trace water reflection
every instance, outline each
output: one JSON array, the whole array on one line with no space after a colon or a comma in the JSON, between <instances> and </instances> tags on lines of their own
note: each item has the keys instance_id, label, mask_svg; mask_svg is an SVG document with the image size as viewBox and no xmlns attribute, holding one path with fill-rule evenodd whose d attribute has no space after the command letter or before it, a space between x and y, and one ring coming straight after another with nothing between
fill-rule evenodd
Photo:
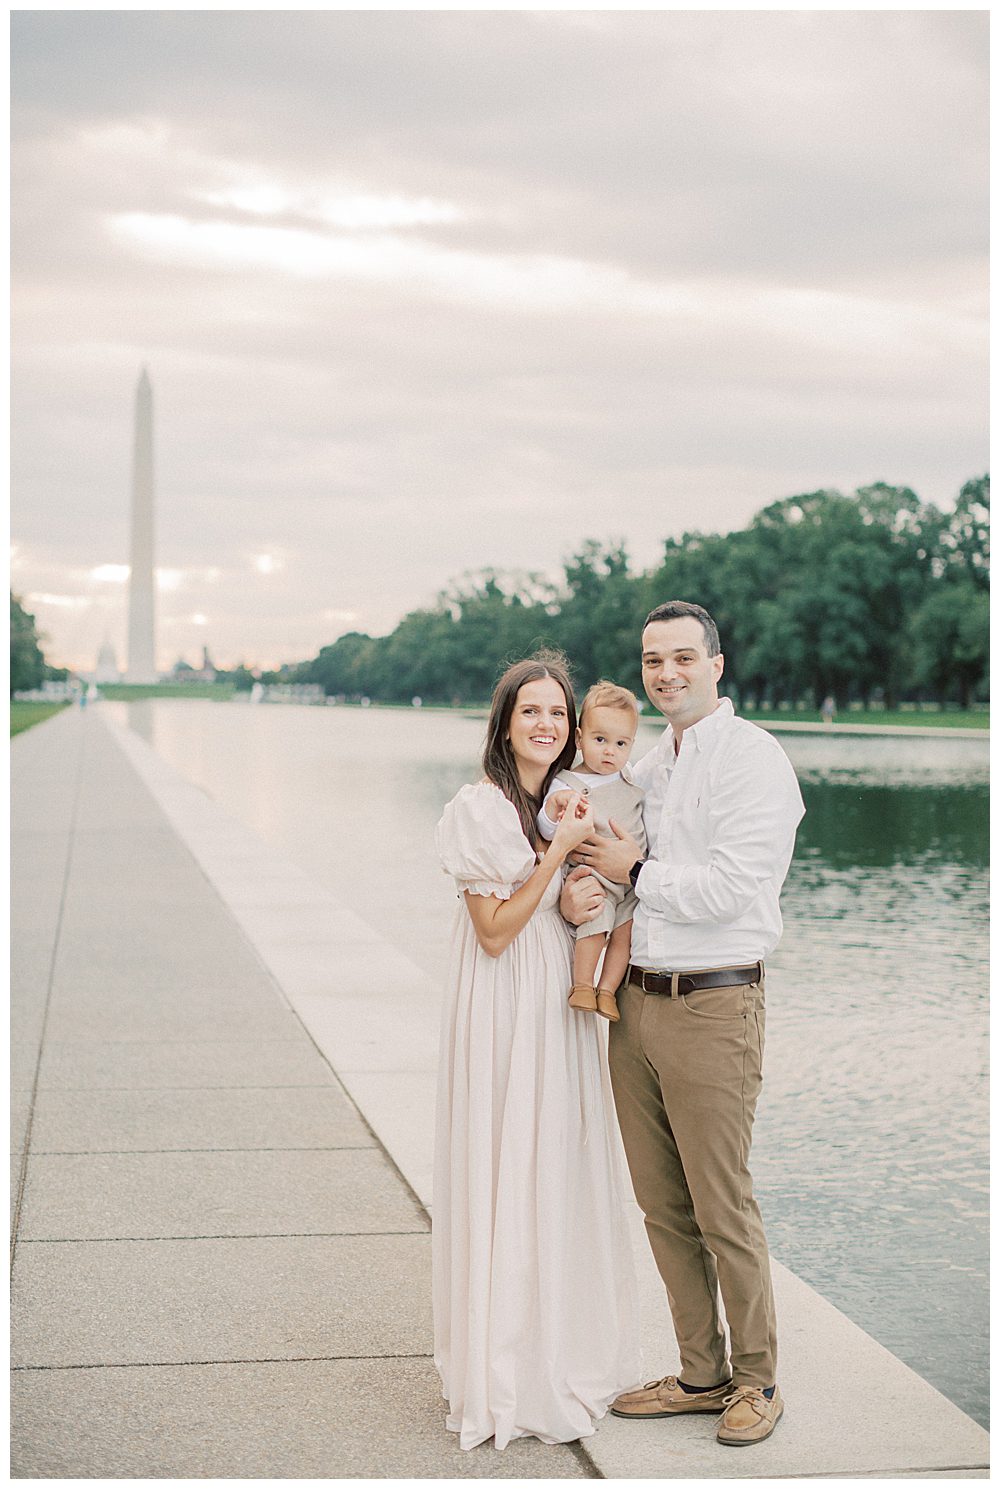
<instances>
[{"instance_id":1,"label":"water reflection","mask_svg":"<svg viewBox=\"0 0 1000 1489\"><path fill-rule=\"evenodd\" d=\"M984 786L988 778L988 738L974 739L941 735L932 737L897 735L877 736L785 733L776 735L791 758L801 781L825 780L872 786Z\"/></svg>"},{"instance_id":2,"label":"water reflection","mask_svg":"<svg viewBox=\"0 0 1000 1489\"><path fill-rule=\"evenodd\" d=\"M870 740L781 737L799 772L807 808L783 899L786 933L773 963L765 1090L755 1144L755 1172L773 1250L790 1267L983 1423L988 1419L986 1310L987 1226L987 803L985 742Z\"/></svg>"},{"instance_id":3,"label":"water reflection","mask_svg":"<svg viewBox=\"0 0 1000 1489\"><path fill-rule=\"evenodd\" d=\"M935 863L956 863L984 869L988 860L987 806L986 787L975 785L872 785L812 778L804 774L800 779L808 813L801 827L796 851L798 858L818 857L834 868L864 868L911 864L929 868Z\"/></svg>"},{"instance_id":4,"label":"water reflection","mask_svg":"<svg viewBox=\"0 0 1000 1489\"><path fill-rule=\"evenodd\" d=\"M986 790L987 742L793 734L780 737L799 774L807 808L783 900L786 934L769 967L767 1074L756 1133L753 1168L774 1254L980 1421L986 1422ZM158 700L128 707L128 719L178 769L398 943L437 980L441 976L456 899L433 854L433 829L444 803L466 781L477 778L484 720L430 712L286 708ZM654 724L643 722L637 754L655 740Z\"/></svg>"}]
</instances>

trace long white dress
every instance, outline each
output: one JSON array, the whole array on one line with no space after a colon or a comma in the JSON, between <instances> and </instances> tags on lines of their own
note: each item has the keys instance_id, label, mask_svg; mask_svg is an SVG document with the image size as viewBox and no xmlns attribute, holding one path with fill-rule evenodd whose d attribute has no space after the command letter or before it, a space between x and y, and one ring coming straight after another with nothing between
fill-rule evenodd
<instances>
[{"instance_id":1,"label":"long white dress","mask_svg":"<svg viewBox=\"0 0 1000 1489\"><path fill-rule=\"evenodd\" d=\"M532 871L537 860L512 803L491 783L463 787L446 808L437 830L438 852L459 893L442 1035L439 1070L432 1222L435 1359L449 1407L447 1425L466 1450L492 1437L501 1450L513 1438L532 1434L550 1444L588 1436L615 1396L641 1379L635 1284L625 1207L629 1194L607 1070L604 1020L568 1007L573 940L557 909L561 880L555 875L531 920L500 957L490 958L478 946L462 891L508 898Z\"/></svg>"}]
</instances>

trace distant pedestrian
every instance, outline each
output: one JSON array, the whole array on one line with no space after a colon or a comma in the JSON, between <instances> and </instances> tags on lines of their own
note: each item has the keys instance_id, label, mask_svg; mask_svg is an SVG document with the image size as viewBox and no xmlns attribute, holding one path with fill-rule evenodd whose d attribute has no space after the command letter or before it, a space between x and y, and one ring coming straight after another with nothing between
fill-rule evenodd
<instances>
[{"instance_id":1,"label":"distant pedestrian","mask_svg":"<svg viewBox=\"0 0 1000 1489\"><path fill-rule=\"evenodd\" d=\"M827 695L824 699L821 706L821 714L822 722L828 726L834 722L836 714L836 703L833 695Z\"/></svg>"},{"instance_id":2,"label":"distant pedestrian","mask_svg":"<svg viewBox=\"0 0 1000 1489\"><path fill-rule=\"evenodd\" d=\"M593 808L580 791L573 792L548 845L537 833L536 817L551 778L574 762L576 714L571 686L561 658L545 653L509 667L494 691L480 782L464 786L446 808L436 831L441 862L459 889L439 1069L432 1228L435 1359L448 1405L447 1426L465 1450L492 1438L498 1449L525 1435L553 1444L584 1438L638 1371L637 1308L625 1198L628 1183L620 1159L601 1020L580 1016L567 1002L574 942L559 909L562 864L573 849L594 830Z\"/></svg>"}]
</instances>

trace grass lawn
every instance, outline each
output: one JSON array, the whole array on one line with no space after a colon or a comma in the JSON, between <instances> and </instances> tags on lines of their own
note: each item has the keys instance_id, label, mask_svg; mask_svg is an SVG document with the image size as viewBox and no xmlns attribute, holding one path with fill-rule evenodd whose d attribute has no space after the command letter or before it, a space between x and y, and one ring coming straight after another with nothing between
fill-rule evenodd
<instances>
[{"instance_id":1,"label":"grass lawn","mask_svg":"<svg viewBox=\"0 0 1000 1489\"><path fill-rule=\"evenodd\" d=\"M50 717L70 704L62 702L47 703L24 701L11 701L10 706L10 733L11 737Z\"/></svg>"},{"instance_id":2,"label":"grass lawn","mask_svg":"<svg viewBox=\"0 0 1000 1489\"><path fill-rule=\"evenodd\" d=\"M149 698L190 698L224 701L234 696L235 688L233 683L192 682L190 683L139 685L121 684L100 684L101 697L113 701L132 701Z\"/></svg>"}]
</instances>

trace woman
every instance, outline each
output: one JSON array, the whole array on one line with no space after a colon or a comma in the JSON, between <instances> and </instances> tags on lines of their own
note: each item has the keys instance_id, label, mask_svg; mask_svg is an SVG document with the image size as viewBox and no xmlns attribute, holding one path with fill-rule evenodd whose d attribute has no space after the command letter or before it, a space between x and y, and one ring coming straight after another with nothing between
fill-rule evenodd
<instances>
[{"instance_id":1,"label":"woman","mask_svg":"<svg viewBox=\"0 0 1000 1489\"><path fill-rule=\"evenodd\" d=\"M574 760L575 705L562 657L545 653L509 667L495 689L483 760L485 780L462 788L446 808L437 830L438 853L460 892L442 1034L433 1207L435 1358L450 1409L446 1423L467 1450L492 1437L501 1450L514 1437L534 1435L549 1444L591 1435L594 1420L639 1375L634 1278L624 1207L625 1185L599 1021L580 1015L566 1003L571 980L572 938L558 911L562 863L592 828L592 809L575 795L547 849L534 820L551 776Z\"/></svg>"}]
</instances>

